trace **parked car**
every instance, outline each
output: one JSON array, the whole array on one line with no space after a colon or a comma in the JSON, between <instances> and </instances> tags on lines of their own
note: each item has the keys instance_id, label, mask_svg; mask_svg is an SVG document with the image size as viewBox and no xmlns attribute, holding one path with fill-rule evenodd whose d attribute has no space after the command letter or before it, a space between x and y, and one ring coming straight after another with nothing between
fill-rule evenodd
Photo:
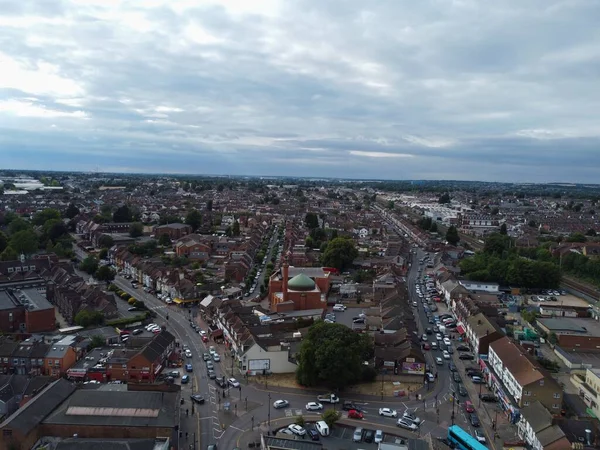
<instances>
[{"instance_id":1,"label":"parked car","mask_svg":"<svg viewBox=\"0 0 600 450\"><path fill-rule=\"evenodd\" d=\"M481 377L477 376L473 376L472 378L472 382L475 384L483 384L484 382L484 381Z\"/></svg>"},{"instance_id":2,"label":"parked car","mask_svg":"<svg viewBox=\"0 0 600 450\"><path fill-rule=\"evenodd\" d=\"M470 349L467 345L461 344L462 345L458 345L456 349L460 352L466 352L470 351Z\"/></svg>"},{"instance_id":3,"label":"parked car","mask_svg":"<svg viewBox=\"0 0 600 450\"><path fill-rule=\"evenodd\" d=\"M300 425L294 424L290 424L288 427L289 430L294 434L299 436L303 436L306 435L306 430L302 427Z\"/></svg>"},{"instance_id":4,"label":"parked car","mask_svg":"<svg viewBox=\"0 0 600 450\"><path fill-rule=\"evenodd\" d=\"M498 401L496 397L492 394L489 394L485 393L487 394L482 394L480 395L480 399L485 402L496 402Z\"/></svg>"},{"instance_id":5,"label":"parked car","mask_svg":"<svg viewBox=\"0 0 600 450\"><path fill-rule=\"evenodd\" d=\"M459 359L464 360L473 360L474 358L474 356L472 354L468 353L460 353L459 355Z\"/></svg>"},{"instance_id":6,"label":"parked car","mask_svg":"<svg viewBox=\"0 0 600 450\"><path fill-rule=\"evenodd\" d=\"M363 439L365 443L372 443L374 440L375 432L372 430L370 430L368 429L364 431Z\"/></svg>"},{"instance_id":7,"label":"parked car","mask_svg":"<svg viewBox=\"0 0 600 450\"><path fill-rule=\"evenodd\" d=\"M384 436L383 431L381 430L376 430L375 433L374 442L377 444L383 442Z\"/></svg>"},{"instance_id":8,"label":"parked car","mask_svg":"<svg viewBox=\"0 0 600 450\"><path fill-rule=\"evenodd\" d=\"M362 441L363 430L361 427L357 427L354 431L352 439L353 442L357 443Z\"/></svg>"}]
</instances>

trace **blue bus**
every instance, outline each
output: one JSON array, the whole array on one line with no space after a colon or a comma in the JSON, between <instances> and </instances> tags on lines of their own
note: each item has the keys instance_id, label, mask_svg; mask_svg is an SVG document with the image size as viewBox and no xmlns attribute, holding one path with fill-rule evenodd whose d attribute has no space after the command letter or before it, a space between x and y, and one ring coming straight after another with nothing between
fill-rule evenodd
<instances>
[{"instance_id":1,"label":"blue bus","mask_svg":"<svg viewBox=\"0 0 600 450\"><path fill-rule=\"evenodd\" d=\"M447 440L450 445L457 449L464 450L489 450L486 446L477 441L477 439L473 437L467 432L457 425L454 425L448 428Z\"/></svg>"}]
</instances>

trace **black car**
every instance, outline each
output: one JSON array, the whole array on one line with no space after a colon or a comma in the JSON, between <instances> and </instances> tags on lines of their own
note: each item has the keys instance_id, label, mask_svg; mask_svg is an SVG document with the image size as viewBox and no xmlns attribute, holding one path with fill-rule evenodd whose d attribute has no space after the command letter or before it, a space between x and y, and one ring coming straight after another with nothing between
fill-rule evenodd
<instances>
[{"instance_id":1,"label":"black car","mask_svg":"<svg viewBox=\"0 0 600 450\"><path fill-rule=\"evenodd\" d=\"M217 377L215 380L215 382L218 386L222 388L226 388L227 386L227 382L220 377Z\"/></svg>"},{"instance_id":2,"label":"black car","mask_svg":"<svg viewBox=\"0 0 600 450\"><path fill-rule=\"evenodd\" d=\"M451 372L456 372L457 370L457 369L454 363L453 362L449 362L451 363L448 363L448 367Z\"/></svg>"},{"instance_id":3,"label":"black car","mask_svg":"<svg viewBox=\"0 0 600 450\"><path fill-rule=\"evenodd\" d=\"M497 402L497 398L492 394L481 394L480 397L481 400L485 402Z\"/></svg>"},{"instance_id":4,"label":"black car","mask_svg":"<svg viewBox=\"0 0 600 450\"><path fill-rule=\"evenodd\" d=\"M309 437L314 441L318 441L319 439L319 433L313 428L309 428L306 430Z\"/></svg>"},{"instance_id":5,"label":"black car","mask_svg":"<svg viewBox=\"0 0 600 450\"><path fill-rule=\"evenodd\" d=\"M349 401L344 401L343 406L343 410L347 411L352 410L356 410L358 409L356 405L353 402Z\"/></svg>"},{"instance_id":6,"label":"black car","mask_svg":"<svg viewBox=\"0 0 600 450\"><path fill-rule=\"evenodd\" d=\"M432 332L431 328L426 328L426 334L428 335L432 335L433 332Z\"/></svg>"},{"instance_id":7,"label":"black car","mask_svg":"<svg viewBox=\"0 0 600 450\"><path fill-rule=\"evenodd\" d=\"M455 348L459 351L468 351L466 352L470 351L470 348L467 346L462 344L456 347L458 348Z\"/></svg>"},{"instance_id":8,"label":"black car","mask_svg":"<svg viewBox=\"0 0 600 450\"><path fill-rule=\"evenodd\" d=\"M205 403L205 399L202 395L198 394L194 394L190 396L193 402L200 404L204 404Z\"/></svg>"},{"instance_id":9,"label":"black car","mask_svg":"<svg viewBox=\"0 0 600 450\"><path fill-rule=\"evenodd\" d=\"M458 391L459 395L464 397L465 396L468 394L466 388L461 384L460 386L459 384Z\"/></svg>"},{"instance_id":10,"label":"black car","mask_svg":"<svg viewBox=\"0 0 600 450\"><path fill-rule=\"evenodd\" d=\"M474 358L474 356L472 354L468 353L460 353L459 355L459 359L462 360L473 360Z\"/></svg>"},{"instance_id":11,"label":"black car","mask_svg":"<svg viewBox=\"0 0 600 450\"><path fill-rule=\"evenodd\" d=\"M457 372L453 372L452 374L453 380L457 383L461 383L461 379L458 373Z\"/></svg>"},{"instance_id":12,"label":"black car","mask_svg":"<svg viewBox=\"0 0 600 450\"><path fill-rule=\"evenodd\" d=\"M364 431L363 438L364 442L368 443L372 443L374 439L374 431L368 429Z\"/></svg>"},{"instance_id":13,"label":"black car","mask_svg":"<svg viewBox=\"0 0 600 450\"><path fill-rule=\"evenodd\" d=\"M472 413L469 418L471 425L476 428L480 426L480 423L478 418L476 414Z\"/></svg>"},{"instance_id":14,"label":"black car","mask_svg":"<svg viewBox=\"0 0 600 450\"><path fill-rule=\"evenodd\" d=\"M467 369L466 372L467 375L471 377L475 376L482 377L483 377L483 374L480 370L476 369Z\"/></svg>"}]
</instances>

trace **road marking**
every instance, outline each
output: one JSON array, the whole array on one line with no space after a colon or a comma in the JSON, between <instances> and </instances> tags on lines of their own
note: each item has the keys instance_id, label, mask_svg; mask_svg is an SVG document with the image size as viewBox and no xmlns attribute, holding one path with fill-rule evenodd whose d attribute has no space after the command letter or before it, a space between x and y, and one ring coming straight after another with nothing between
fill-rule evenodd
<instances>
[{"instance_id":1,"label":"road marking","mask_svg":"<svg viewBox=\"0 0 600 450\"><path fill-rule=\"evenodd\" d=\"M290 410L286 410L285 412L285 416L287 417L291 417L293 416L293 412Z\"/></svg>"}]
</instances>

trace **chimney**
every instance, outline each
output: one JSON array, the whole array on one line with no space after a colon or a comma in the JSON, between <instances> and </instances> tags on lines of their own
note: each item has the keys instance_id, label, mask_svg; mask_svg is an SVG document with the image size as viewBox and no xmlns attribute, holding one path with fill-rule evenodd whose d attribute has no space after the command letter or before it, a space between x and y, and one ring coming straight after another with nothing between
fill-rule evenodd
<instances>
[{"instance_id":1,"label":"chimney","mask_svg":"<svg viewBox=\"0 0 600 450\"><path fill-rule=\"evenodd\" d=\"M585 429L586 439L586 444L587 446L591 446L592 444L592 438L591 433L592 433L590 429Z\"/></svg>"},{"instance_id":2,"label":"chimney","mask_svg":"<svg viewBox=\"0 0 600 450\"><path fill-rule=\"evenodd\" d=\"M282 274L282 278L283 278L282 282L283 300L285 303L288 299L288 284L289 270L289 266L286 259L283 265Z\"/></svg>"}]
</instances>

